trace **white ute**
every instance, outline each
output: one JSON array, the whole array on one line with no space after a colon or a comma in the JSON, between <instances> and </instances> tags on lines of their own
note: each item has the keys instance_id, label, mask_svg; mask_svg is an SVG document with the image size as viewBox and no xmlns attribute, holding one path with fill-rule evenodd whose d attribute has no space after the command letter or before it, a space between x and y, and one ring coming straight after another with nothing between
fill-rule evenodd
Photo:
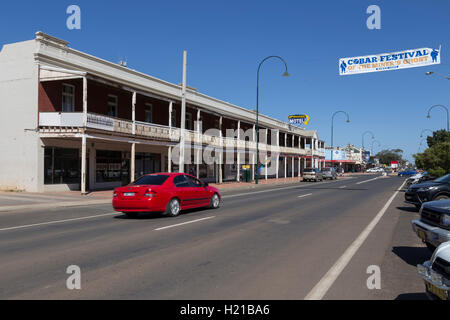
<instances>
[{"instance_id":1,"label":"white ute","mask_svg":"<svg viewBox=\"0 0 450 320\"><path fill-rule=\"evenodd\" d=\"M424 280L427 294L431 295L432 299L436 297L443 300L450 300L450 241L441 244L434 252L430 260L418 265L417 266L418 272L421 278Z\"/></svg>"}]
</instances>

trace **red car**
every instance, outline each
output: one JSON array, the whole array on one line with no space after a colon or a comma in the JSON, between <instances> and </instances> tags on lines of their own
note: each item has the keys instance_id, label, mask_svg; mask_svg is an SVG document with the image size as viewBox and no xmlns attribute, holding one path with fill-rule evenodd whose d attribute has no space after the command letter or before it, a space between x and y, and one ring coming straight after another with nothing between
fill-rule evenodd
<instances>
[{"instance_id":1,"label":"red car","mask_svg":"<svg viewBox=\"0 0 450 320\"><path fill-rule=\"evenodd\" d=\"M216 209L220 206L221 196L218 189L209 185L190 175L182 173L158 173L145 175L128 185L114 190L112 203L115 210L126 214L129 216L135 216L140 212L164 212L165 215L172 216L177 216L181 210L202 207L208 207Z\"/></svg>"}]
</instances>

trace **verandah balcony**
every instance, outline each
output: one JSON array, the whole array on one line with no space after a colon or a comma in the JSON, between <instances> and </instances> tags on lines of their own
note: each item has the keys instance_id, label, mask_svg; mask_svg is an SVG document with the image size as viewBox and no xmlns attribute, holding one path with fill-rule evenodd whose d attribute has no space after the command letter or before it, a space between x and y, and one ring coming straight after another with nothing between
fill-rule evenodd
<instances>
[{"instance_id":1,"label":"verandah balcony","mask_svg":"<svg viewBox=\"0 0 450 320\"><path fill-rule=\"evenodd\" d=\"M83 126L83 112L39 112L39 122L40 132L47 133L80 133ZM133 121L92 113L87 113L86 129L104 131L133 136ZM221 148L256 149L256 142L229 137L221 137L203 134L199 134L197 131L185 130L185 142L200 143ZM146 138L176 142L180 141L180 128L176 128L162 125L135 121L135 136L142 138ZM291 147L283 147L273 146L260 142L258 147L262 151L267 151L303 155L311 155L311 150ZM321 156L321 152L314 150L313 155Z\"/></svg>"}]
</instances>

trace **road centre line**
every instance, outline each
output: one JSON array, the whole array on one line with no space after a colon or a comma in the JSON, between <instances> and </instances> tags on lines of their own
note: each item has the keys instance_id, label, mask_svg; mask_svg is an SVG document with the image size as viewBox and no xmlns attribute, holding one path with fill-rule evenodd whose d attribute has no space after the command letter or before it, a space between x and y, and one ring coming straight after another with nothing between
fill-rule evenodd
<instances>
[{"instance_id":1,"label":"road centre line","mask_svg":"<svg viewBox=\"0 0 450 320\"><path fill-rule=\"evenodd\" d=\"M207 217L199 219L189 221L177 224L167 226L154 229L156 231L162 230L179 226L193 223L209 219L215 218L215 216L209 216L211 217Z\"/></svg>"},{"instance_id":2,"label":"road centre line","mask_svg":"<svg viewBox=\"0 0 450 320\"><path fill-rule=\"evenodd\" d=\"M305 300L321 300L326 294L333 284L351 260L352 258L365 241L381 219L395 198L406 182L405 180L400 187L393 194L383 207L369 224L346 250L342 255L322 278L308 294L305 298Z\"/></svg>"},{"instance_id":3,"label":"road centre line","mask_svg":"<svg viewBox=\"0 0 450 320\"><path fill-rule=\"evenodd\" d=\"M301 198L312 195L312 193L310 193L308 194L303 195L297 197L300 198Z\"/></svg>"},{"instance_id":4,"label":"road centre line","mask_svg":"<svg viewBox=\"0 0 450 320\"><path fill-rule=\"evenodd\" d=\"M366 180L356 183L357 185L361 184L375 180L379 179L381 177L377 177L375 178L371 178L373 179Z\"/></svg>"},{"instance_id":5,"label":"road centre line","mask_svg":"<svg viewBox=\"0 0 450 320\"><path fill-rule=\"evenodd\" d=\"M106 213L98 215L84 217L69 219L63 220L59 220L47 222L32 224L19 226L4 228L0 229L0 231L5 231L19 229L31 227L38 226L53 224L67 222L71 221L75 221L100 217L112 215L116 215L119 213L115 212L113 213Z\"/></svg>"}]
</instances>

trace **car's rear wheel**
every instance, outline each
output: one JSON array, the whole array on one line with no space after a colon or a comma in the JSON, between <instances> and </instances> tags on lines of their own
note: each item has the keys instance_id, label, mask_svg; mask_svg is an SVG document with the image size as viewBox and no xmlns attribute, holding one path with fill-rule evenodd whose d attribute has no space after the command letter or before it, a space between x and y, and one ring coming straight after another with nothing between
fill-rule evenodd
<instances>
[{"instance_id":1,"label":"car's rear wheel","mask_svg":"<svg viewBox=\"0 0 450 320\"><path fill-rule=\"evenodd\" d=\"M436 197L433 199L435 201L448 199L449 197L446 195L440 195Z\"/></svg>"},{"instance_id":2,"label":"car's rear wheel","mask_svg":"<svg viewBox=\"0 0 450 320\"><path fill-rule=\"evenodd\" d=\"M220 204L220 199L217 193L215 193L211 198L211 199L210 203L209 208L215 209L219 208Z\"/></svg>"},{"instance_id":3,"label":"car's rear wheel","mask_svg":"<svg viewBox=\"0 0 450 320\"><path fill-rule=\"evenodd\" d=\"M180 203L178 199L176 198L172 198L174 199L171 199L167 206L165 213L165 215L173 217L177 216L180 212Z\"/></svg>"}]
</instances>

